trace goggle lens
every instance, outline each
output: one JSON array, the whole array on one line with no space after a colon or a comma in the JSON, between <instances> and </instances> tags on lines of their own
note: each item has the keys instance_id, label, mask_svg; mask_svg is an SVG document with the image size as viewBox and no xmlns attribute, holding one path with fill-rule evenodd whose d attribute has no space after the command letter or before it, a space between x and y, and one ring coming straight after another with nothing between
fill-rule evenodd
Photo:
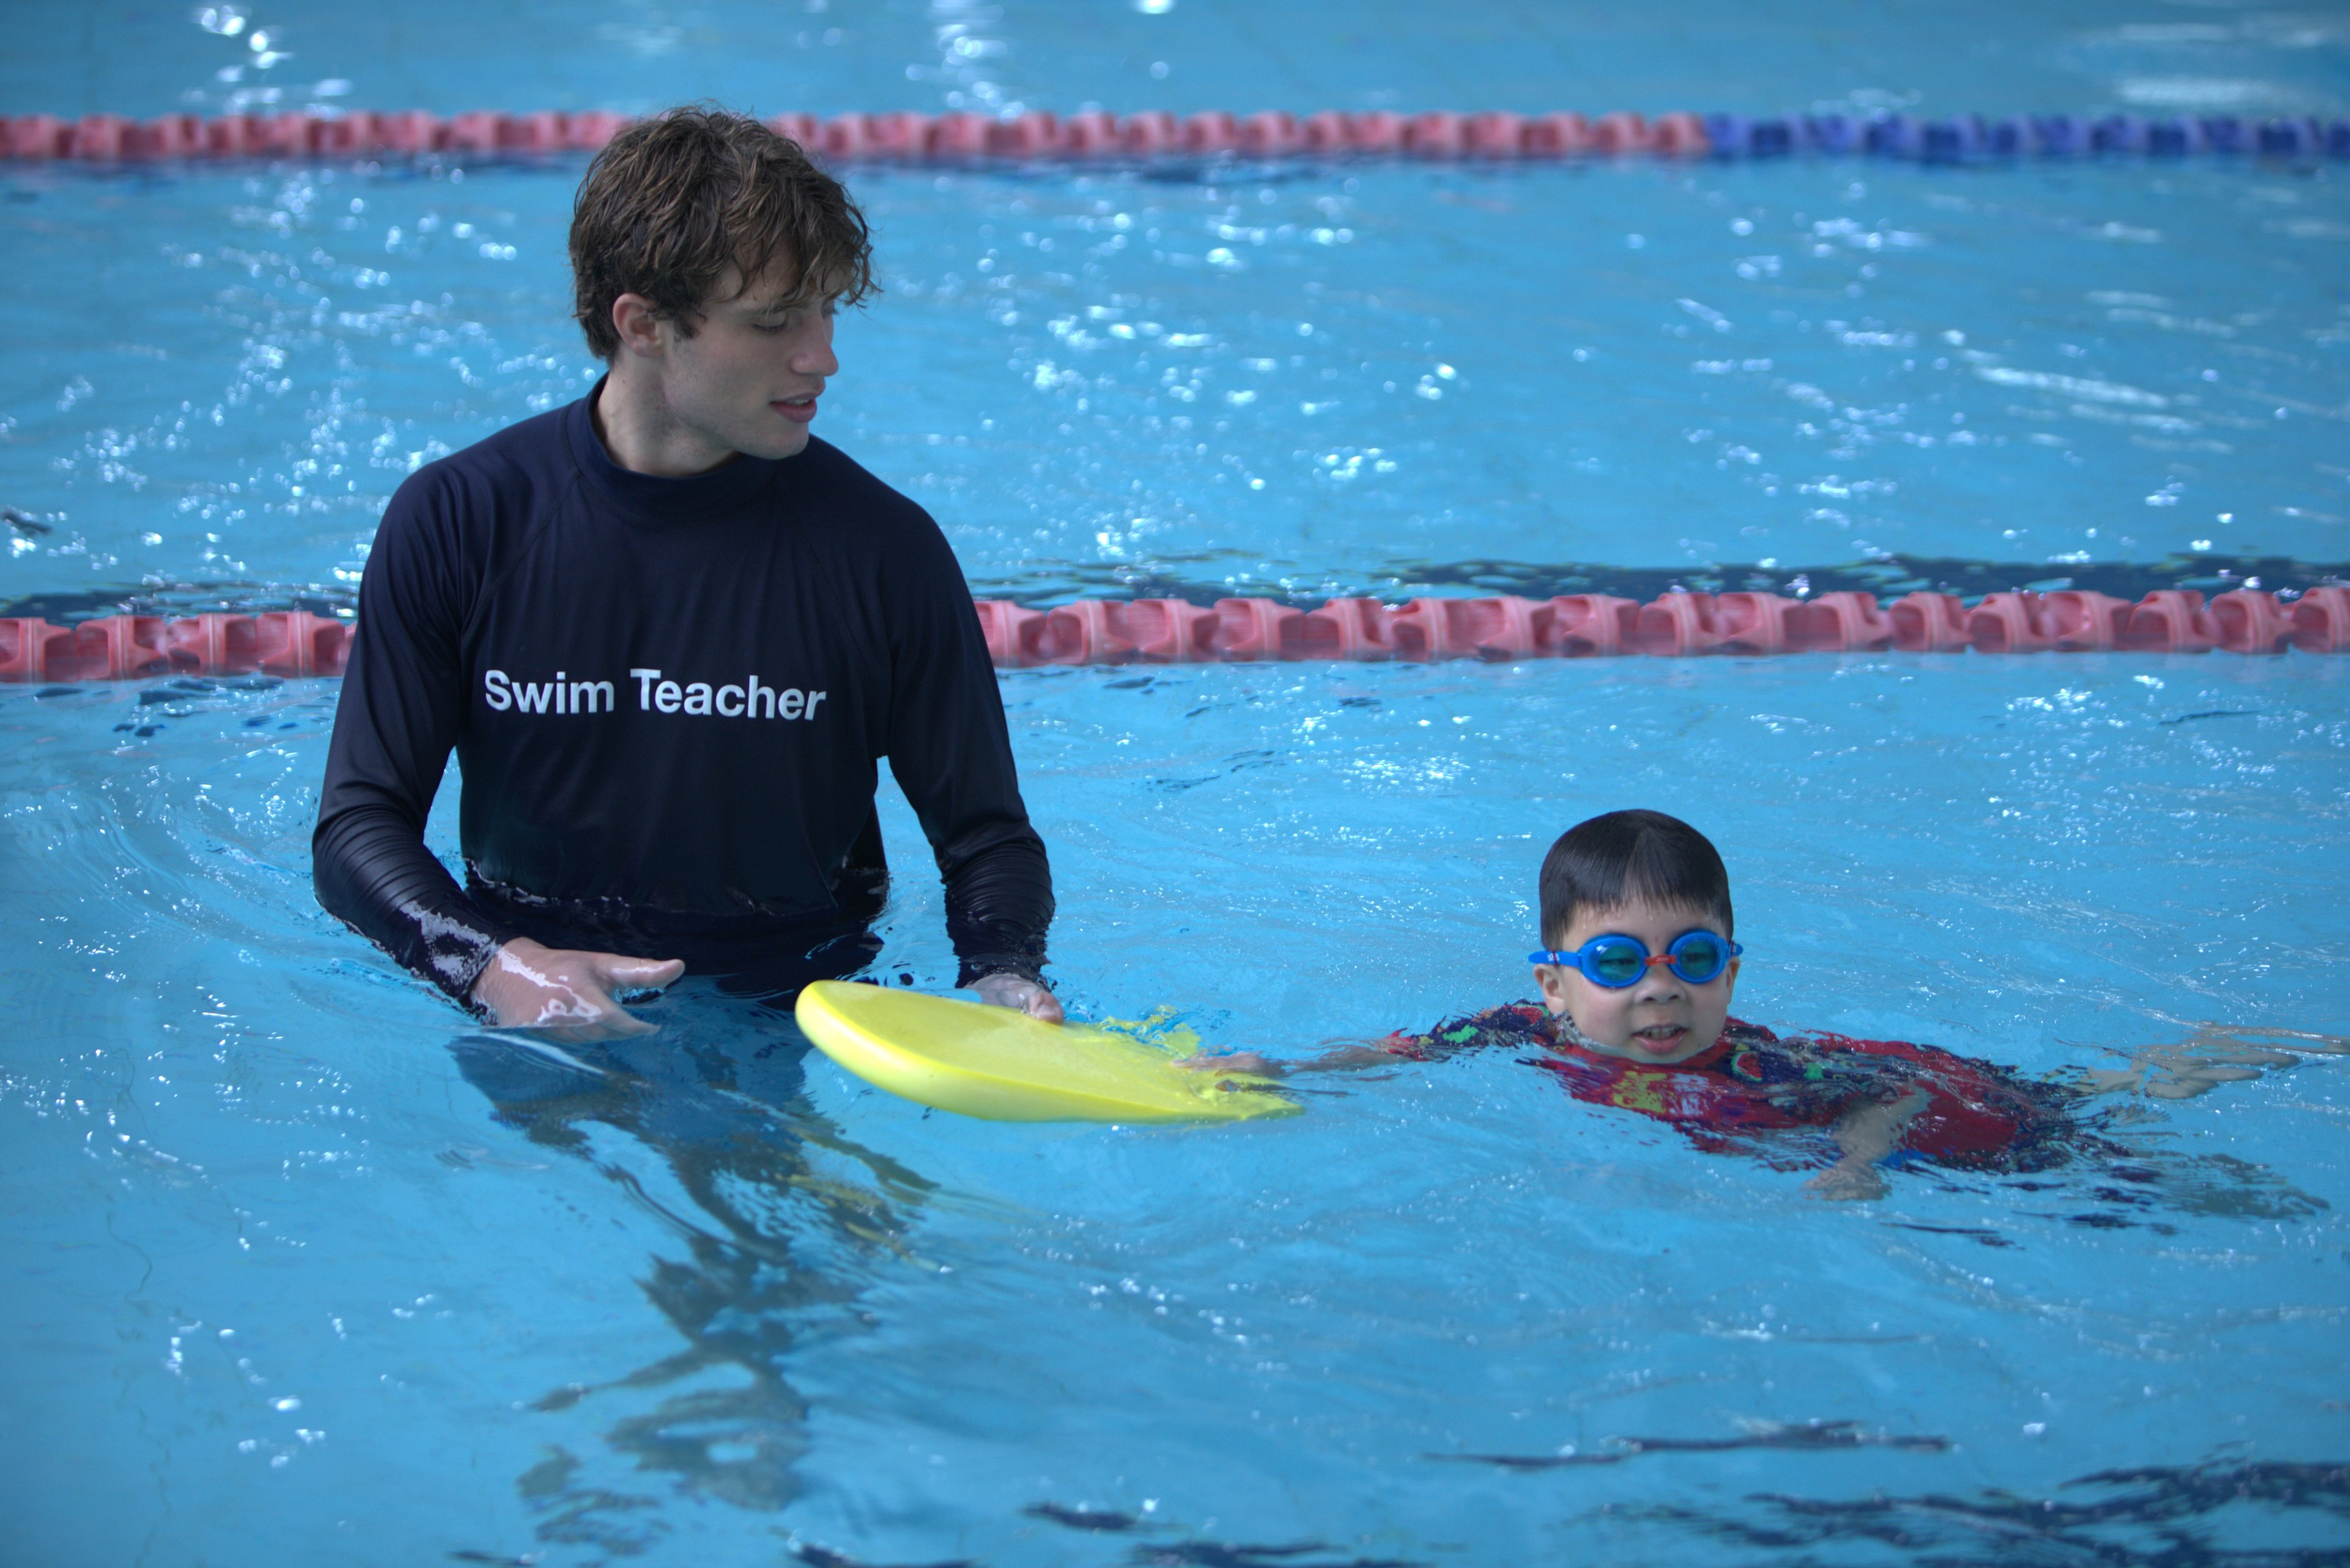
<instances>
[{"instance_id":1,"label":"goggle lens","mask_svg":"<svg viewBox=\"0 0 2350 1568\"><path fill-rule=\"evenodd\" d=\"M1627 939L1604 939L1594 945L1584 966L1585 971L1596 983L1612 988L1626 988L1637 983L1646 971L1648 956L1643 945Z\"/></svg>"},{"instance_id":2,"label":"goggle lens","mask_svg":"<svg viewBox=\"0 0 2350 1568\"><path fill-rule=\"evenodd\" d=\"M1685 982L1701 985L1717 977L1728 964L1728 955L1721 940L1710 933L1691 932L1679 939L1670 949L1671 968Z\"/></svg>"}]
</instances>

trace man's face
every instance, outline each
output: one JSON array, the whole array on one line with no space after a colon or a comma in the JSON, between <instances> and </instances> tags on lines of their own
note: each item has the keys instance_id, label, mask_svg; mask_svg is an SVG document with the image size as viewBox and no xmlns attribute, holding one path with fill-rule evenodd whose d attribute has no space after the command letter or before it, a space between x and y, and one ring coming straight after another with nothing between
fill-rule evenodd
<instances>
[{"instance_id":1,"label":"man's face","mask_svg":"<svg viewBox=\"0 0 2350 1568\"><path fill-rule=\"evenodd\" d=\"M690 337L672 321L660 323L663 344L659 374L669 415L679 426L715 450L768 459L789 458L804 451L826 380L840 369L832 348L834 323L829 298L782 305L794 278L790 268L779 267L744 286L739 271L730 268L712 291Z\"/></svg>"}]
</instances>

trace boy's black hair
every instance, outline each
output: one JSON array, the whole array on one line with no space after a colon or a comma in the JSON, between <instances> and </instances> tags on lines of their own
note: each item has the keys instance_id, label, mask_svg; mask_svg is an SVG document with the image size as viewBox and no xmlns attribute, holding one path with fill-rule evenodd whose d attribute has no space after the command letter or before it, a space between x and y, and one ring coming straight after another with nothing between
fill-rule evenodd
<instances>
[{"instance_id":1,"label":"boy's black hair","mask_svg":"<svg viewBox=\"0 0 2350 1568\"><path fill-rule=\"evenodd\" d=\"M1728 872L1717 850L1699 831L1677 818L1649 809L1610 812L1580 823L1560 836L1547 852L1540 872L1539 893L1542 941L1554 949L1563 942L1579 910L1613 909L1635 898L1702 911L1719 921L1723 937L1734 936Z\"/></svg>"}]
</instances>

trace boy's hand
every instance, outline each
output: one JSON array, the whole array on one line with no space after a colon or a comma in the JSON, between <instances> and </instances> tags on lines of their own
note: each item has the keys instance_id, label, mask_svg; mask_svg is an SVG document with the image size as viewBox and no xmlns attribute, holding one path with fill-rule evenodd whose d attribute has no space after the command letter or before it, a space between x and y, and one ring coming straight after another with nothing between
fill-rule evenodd
<instances>
[{"instance_id":1,"label":"boy's hand","mask_svg":"<svg viewBox=\"0 0 2350 1568\"><path fill-rule=\"evenodd\" d=\"M2135 1053L2128 1069L2085 1069L2077 1075L2074 1085L2086 1094L2138 1093L2152 1098L2178 1100L2196 1097L2223 1084L2259 1078L2262 1069L2292 1065L2305 1054L2350 1054L2350 1040L2295 1031L2274 1029L2232 1029L2209 1023L2200 1026L2183 1045L2147 1047Z\"/></svg>"},{"instance_id":2,"label":"boy's hand","mask_svg":"<svg viewBox=\"0 0 2350 1568\"><path fill-rule=\"evenodd\" d=\"M1849 1108L1835 1127L1834 1135L1843 1156L1837 1164L1805 1183L1805 1189L1823 1200L1871 1200L1884 1197L1890 1189L1875 1163L1898 1148L1902 1129L1929 1103L1928 1095L1914 1089L1894 1103L1862 1100Z\"/></svg>"},{"instance_id":3,"label":"boy's hand","mask_svg":"<svg viewBox=\"0 0 2350 1568\"><path fill-rule=\"evenodd\" d=\"M1804 1189L1816 1199L1828 1201L1865 1201L1884 1198L1889 1189L1888 1185L1873 1162L1846 1158L1805 1182Z\"/></svg>"},{"instance_id":4,"label":"boy's hand","mask_svg":"<svg viewBox=\"0 0 2350 1568\"><path fill-rule=\"evenodd\" d=\"M1037 982L1007 971L982 977L973 987L983 1004L1011 1008L1053 1024L1065 1023L1064 1010L1051 992Z\"/></svg>"}]
</instances>

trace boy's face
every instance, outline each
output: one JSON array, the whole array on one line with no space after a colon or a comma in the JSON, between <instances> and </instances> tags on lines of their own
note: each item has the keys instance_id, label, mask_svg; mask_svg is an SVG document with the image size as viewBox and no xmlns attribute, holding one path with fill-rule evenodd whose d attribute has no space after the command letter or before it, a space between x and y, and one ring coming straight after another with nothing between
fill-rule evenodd
<instances>
[{"instance_id":1,"label":"boy's face","mask_svg":"<svg viewBox=\"0 0 2350 1568\"><path fill-rule=\"evenodd\" d=\"M1648 966L1636 984L1619 990L1598 986L1571 965L1537 965L1534 971L1546 1008L1553 1016L1566 1016L1587 1040L1607 1054L1642 1063L1667 1064L1690 1059L1715 1044L1728 1018L1738 967L1734 958L1721 975L1702 984L1691 985L1663 963ZM1710 914L1686 907L1634 900L1609 909L1579 912L1555 950L1574 951L1596 937L1614 934L1638 939L1651 954L1663 954L1676 939L1691 930L1706 930L1727 940L1728 934Z\"/></svg>"}]
</instances>

